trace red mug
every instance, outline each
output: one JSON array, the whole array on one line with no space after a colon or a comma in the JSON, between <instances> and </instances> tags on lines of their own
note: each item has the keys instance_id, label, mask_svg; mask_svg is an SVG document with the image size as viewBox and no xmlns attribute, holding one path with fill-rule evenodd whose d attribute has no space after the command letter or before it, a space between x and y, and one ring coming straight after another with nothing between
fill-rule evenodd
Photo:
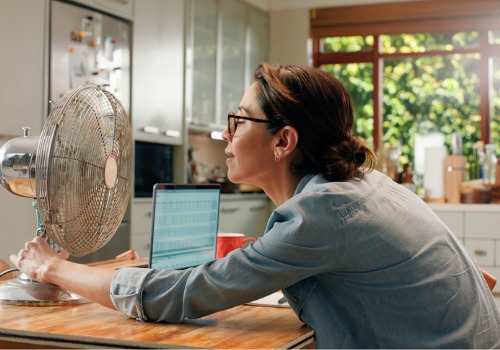
<instances>
[{"instance_id":1,"label":"red mug","mask_svg":"<svg viewBox=\"0 0 500 350\"><path fill-rule=\"evenodd\" d=\"M250 241L255 243L256 239L252 237L245 238L244 234L240 233L222 233L217 235L217 243L216 258L221 258L226 256L229 252L238 248L242 248L245 243L250 242Z\"/></svg>"}]
</instances>

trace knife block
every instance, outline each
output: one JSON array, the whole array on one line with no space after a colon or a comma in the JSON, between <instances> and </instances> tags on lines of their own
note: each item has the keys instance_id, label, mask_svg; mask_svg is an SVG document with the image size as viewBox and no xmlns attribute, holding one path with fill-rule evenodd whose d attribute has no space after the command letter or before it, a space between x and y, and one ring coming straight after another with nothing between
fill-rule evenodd
<instances>
[{"instance_id":1,"label":"knife block","mask_svg":"<svg viewBox=\"0 0 500 350\"><path fill-rule=\"evenodd\" d=\"M466 157L462 155L451 155L445 157L444 161L445 173L444 181L445 195L446 202L451 203L461 203L461 184L465 179L466 161Z\"/></svg>"}]
</instances>

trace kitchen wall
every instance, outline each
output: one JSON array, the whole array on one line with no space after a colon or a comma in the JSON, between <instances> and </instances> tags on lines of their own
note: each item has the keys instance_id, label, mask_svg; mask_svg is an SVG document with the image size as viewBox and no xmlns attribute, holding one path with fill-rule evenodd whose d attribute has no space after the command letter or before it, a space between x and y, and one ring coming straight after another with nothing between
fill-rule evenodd
<instances>
[{"instance_id":1,"label":"kitchen wall","mask_svg":"<svg viewBox=\"0 0 500 350\"><path fill-rule=\"evenodd\" d=\"M270 54L269 61L273 63L288 64L297 64L312 65L311 52L309 48L309 8L321 7L350 6L369 4L414 1L420 0L311 0L307 1L299 0L268 0L267 3L262 0L245 0L252 3L256 6L268 6L264 9L269 12L270 18Z\"/></svg>"}]
</instances>

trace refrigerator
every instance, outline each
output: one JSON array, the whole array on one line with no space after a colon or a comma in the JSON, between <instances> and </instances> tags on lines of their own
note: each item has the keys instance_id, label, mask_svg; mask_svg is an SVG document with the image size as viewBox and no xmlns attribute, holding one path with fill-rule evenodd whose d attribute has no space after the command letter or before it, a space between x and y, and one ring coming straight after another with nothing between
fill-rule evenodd
<instances>
[{"instance_id":1,"label":"refrigerator","mask_svg":"<svg viewBox=\"0 0 500 350\"><path fill-rule=\"evenodd\" d=\"M107 89L119 99L128 115L130 111L130 46L131 26L128 21L90 9L62 1L51 0L50 23L50 62L49 97L51 101L57 101L68 91L89 82L105 85Z\"/></svg>"},{"instance_id":2,"label":"refrigerator","mask_svg":"<svg viewBox=\"0 0 500 350\"><path fill-rule=\"evenodd\" d=\"M131 32L131 25L128 21L88 8L63 1L51 0L50 5L50 55L49 78L49 101L58 101L67 92L89 82L102 85L119 99L128 115L130 116L130 68L131 54L130 50ZM71 260L84 263L111 259L130 249L130 213L128 209L120 226L111 240L99 250L84 257L76 258L71 256Z\"/></svg>"}]
</instances>

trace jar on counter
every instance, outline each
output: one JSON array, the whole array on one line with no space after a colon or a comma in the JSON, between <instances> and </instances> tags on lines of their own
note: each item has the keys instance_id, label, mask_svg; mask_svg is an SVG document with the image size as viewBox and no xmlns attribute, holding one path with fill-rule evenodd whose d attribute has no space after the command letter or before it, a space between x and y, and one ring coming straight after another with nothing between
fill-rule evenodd
<instances>
[{"instance_id":1,"label":"jar on counter","mask_svg":"<svg viewBox=\"0 0 500 350\"><path fill-rule=\"evenodd\" d=\"M483 180L484 184L496 184L496 180L497 158L495 154L495 146L492 144L487 144L485 147L485 152L484 159L482 164L483 172Z\"/></svg>"}]
</instances>

